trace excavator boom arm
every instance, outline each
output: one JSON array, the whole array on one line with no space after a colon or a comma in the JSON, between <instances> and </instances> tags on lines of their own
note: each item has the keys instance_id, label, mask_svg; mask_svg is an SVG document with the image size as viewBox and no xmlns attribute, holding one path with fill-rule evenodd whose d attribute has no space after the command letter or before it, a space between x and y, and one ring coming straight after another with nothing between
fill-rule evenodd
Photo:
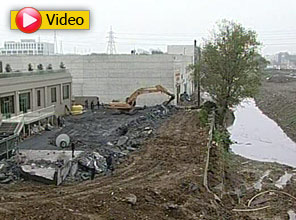
<instances>
[{"instance_id":1,"label":"excavator boom arm","mask_svg":"<svg viewBox=\"0 0 296 220\"><path fill-rule=\"evenodd\" d=\"M175 97L175 95L167 90L167 89L160 85L156 85L155 87L143 88L138 89L134 92L128 97L127 96L126 102L112 102L109 104L109 108L117 109L122 110L131 110L136 104L136 100L139 95L153 93L157 93L159 92L167 94L169 97L170 95L170 99L163 104L166 105L170 103Z\"/></svg>"},{"instance_id":2,"label":"excavator boom arm","mask_svg":"<svg viewBox=\"0 0 296 220\"><path fill-rule=\"evenodd\" d=\"M146 88L142 88L138 89L129 96L126 101L128 104L133 105L135 102L138 96L144 94L155 93L159 92L164 93L171 97L169 101L165 104L169 104L175 97L175 95L169 92L167 89L160 85L156 85L155 87Z\"/></svg>"}]
</instances>

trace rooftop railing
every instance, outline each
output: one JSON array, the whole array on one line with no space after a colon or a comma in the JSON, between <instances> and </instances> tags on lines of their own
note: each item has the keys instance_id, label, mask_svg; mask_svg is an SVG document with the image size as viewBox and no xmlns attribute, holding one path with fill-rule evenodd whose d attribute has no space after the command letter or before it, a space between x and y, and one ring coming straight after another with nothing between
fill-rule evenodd
<instances>
[{"instance_id":1,"label":"rooftop railing","mask_svg":"<svg viewBox=\"0 0 296 220\"><path fill-rule=\"evenodd\" d=\"M56 106L52 105L51 106L34 111L18 115L19 116L15 116L8 119L4 119L1 121L6 122L13 122L18 123L22 121L25 123L23 124L29 124L46 118L54 115L55 113L55 107Z\"/></svg>"},{"instance_id":2,"label":"rooftop railing","mask_svg":"<svg viewBox=\"0 0 296 220\"><path fill-rule=\"evenodd\" d=\"M41 75L52 74L65 73L66 71L65 69L61 69L59 70L40 70L30 71L24 72L26 71L18 72L10 72L0 73L0 79L3 78L19 77L28 76Z\"/></svg>"}]
</instances>

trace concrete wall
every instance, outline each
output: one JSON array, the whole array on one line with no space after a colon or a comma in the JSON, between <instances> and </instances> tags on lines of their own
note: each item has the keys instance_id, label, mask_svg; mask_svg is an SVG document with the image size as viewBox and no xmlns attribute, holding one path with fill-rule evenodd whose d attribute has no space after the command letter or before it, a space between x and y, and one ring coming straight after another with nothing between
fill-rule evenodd
<instances>
[{"instance_id":1,"label":"concrete wall","mask_svg":"<svg viewBox=\"0 0 296 220\"><path fill-rule=\"evenodd\" d=\"M183 55L192 56L193 58L194 54L194 45L168 45L167 48L167 52L168 54L177 55Z\"/></svg>"},{"instance_id":2,"label":"concrete wall","mask_svg":"<svg viewBox=\"0 0 296 220\"><path fill-rule=\"evenodd\" d=\"M73 94L77 96L99 96L102 102L107 103L113 100L120 100L124 101L132 92L141 87L149 87L160 84L168 89L172 92L176 93L176 84L175 73L178 72L182 74L186 73L186 68L192 61L192 56L185 56L161 54L162 55L66 55L44 56L1 56L1 58L3 69L8 62L13 70L20 69L27 69L29 63L32 63L35 69L40 62L46 67L50 62L54 69L58 69L60 62L63 62L70 71L73 78ZM140 96L137 101L138 105L152 105L163 102L169 98L166 95L152 94Z\"/></svg>"},{"instance_id":3,"label":"concrete wall","mask_svg":"<svg viewBox=\"0 0 296 220\"><path fill-rule=\"evenodd\" d=\"M30 111L35 111L39 109L55 105L56 113L59 115L65 113L65 105L71 106L71 74L67 71L61 71L49 73L45 71L38 73L7 73L12 74L11 77L4 78L0 77L0 97L3 97L13 95L14 97L14 101L15 115L20 114L19 95L25 92L30 92L30 104L31 108ZM70 95L69 99L63 99L62 92L63 85L70 85ZM56 86L57 90L57 102L51 102L51 88ZM37 92L39 89L41 92L41 106L37 106Z\"/></svg>"}]
</instances>

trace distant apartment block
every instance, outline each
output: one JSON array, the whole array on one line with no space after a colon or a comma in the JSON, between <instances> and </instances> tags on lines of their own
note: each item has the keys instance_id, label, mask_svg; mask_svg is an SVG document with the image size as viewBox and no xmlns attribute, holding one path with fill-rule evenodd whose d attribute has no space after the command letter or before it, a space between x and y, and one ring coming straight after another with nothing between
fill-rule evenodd
<instances>
[{"instance_id":1,"label":"distant apartment block","mask_svg":"<svg viewBox=\"0 0 296 220\"><path fill-rule=\"evenodd\" d=\"M296 69L296 55L289 54L288 52L281 52L271 56L266 56L266 58L269 62L270 60L270 68L281 69Z\"/></svg>"},{"instance_id":2,"label":"distant apartment block","mask_svg":"<svg viewBox=\"0 0 296 220\"><path fill-rule=\"evenodd\" d=\"M5 41L4 44L4 48L1 48L1 55L53 55L54 53L54 45L53 43L41 42L37 42L33 39L23 39L19 42L11 41Z\"/></svg>"}]
</instances>

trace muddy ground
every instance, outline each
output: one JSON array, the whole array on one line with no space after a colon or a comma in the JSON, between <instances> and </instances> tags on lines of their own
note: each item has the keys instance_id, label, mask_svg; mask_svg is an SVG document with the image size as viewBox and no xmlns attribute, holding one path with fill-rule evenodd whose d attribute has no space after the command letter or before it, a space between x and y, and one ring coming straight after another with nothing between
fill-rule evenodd
<instances>
[{"instance_id":1,"label":"muddy ground","mask_svg":"<svg viewBox=\"0 0 296 220\"><path fill-rule=\"evenodd\" d=\"M261 196L252 202L251 206L247 207L248 200L260 191L255 190L253 184L257 182L266 170L272 170L269 176L262 180L262 191L273 189L279 190L275 185L278 178L284 174L286 169L289 173L296 173L291 168L271 163L263 163L251 161L234 155L229 157L225 181L225 189L218 196L222 199L219 201L202 186L208 138L208 130L200 126L196 111L186 111L180 110L167 120L156 130L154 135L144 141L138 150L127 157L125 161L117 166L113 175L97 176L95 180L74 184L66 185L58 187L42 185L31 182L25 182L15 185L0 185L0 219L74 219L117 220L126 219L130 220L143 219L151 220L172 219L288 219L288 211L296 208L296 200L282 194L268 194ZM286 187L280 190L295 196L296 180L294 175ZM232 209L245 209L262 207L269 205L265 210L251 212L235 211ZM212 191L219 192L216 188Z\"/></svg>"},{"instance_id":2,"label":"muddy ground","mask_svg":"<svg viewBox=\"0 0 296 220\"><path fill-rule=\"evenodd\" d=\"M259 108L269 117L277 122L277 123L285 132L292 140L296 141L296 110L295 106L296 100L296 75L295 71L287 71L271 70L265 73L268 75L263 80L259 95L256 98L256 102Z\"/></svg>"}]
</instances>

